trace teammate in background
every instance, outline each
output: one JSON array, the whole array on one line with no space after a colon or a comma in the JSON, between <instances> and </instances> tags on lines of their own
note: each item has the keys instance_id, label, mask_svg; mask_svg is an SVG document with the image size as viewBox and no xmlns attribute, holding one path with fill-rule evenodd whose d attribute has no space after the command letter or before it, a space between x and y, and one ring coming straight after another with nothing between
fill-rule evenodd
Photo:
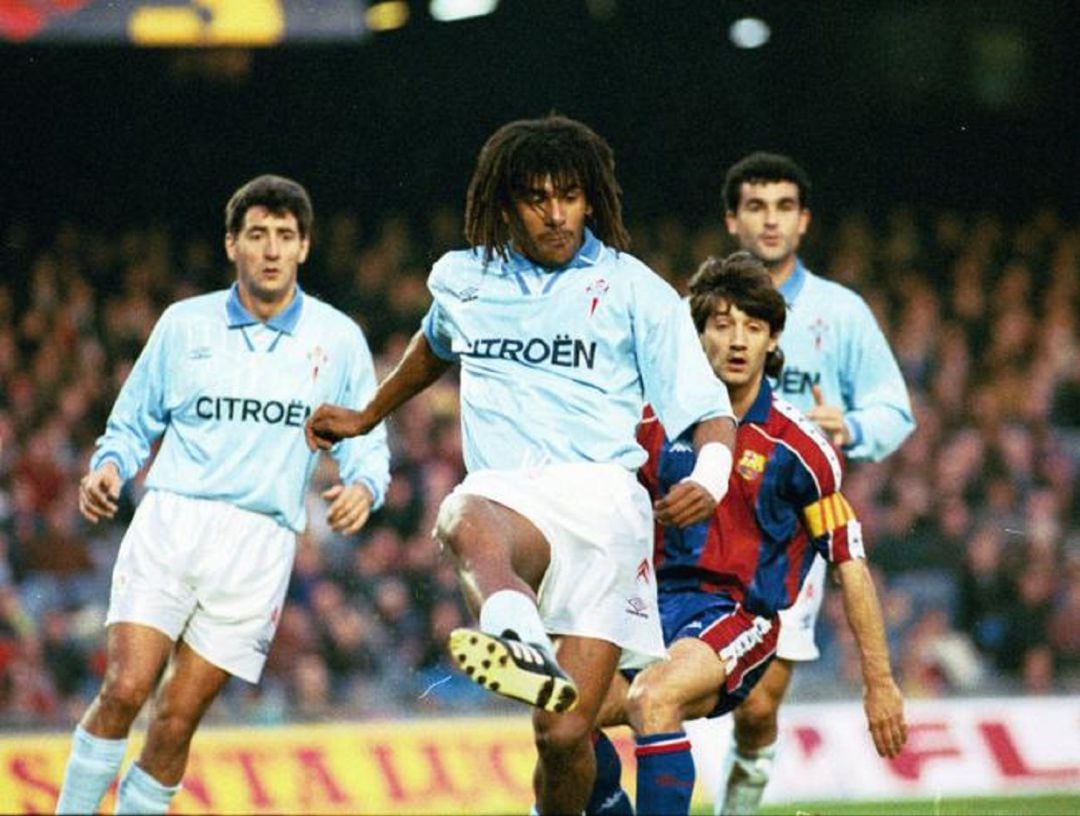
<instances>
[{"instance_id":1,"label":"teammate in background","mask_svg":"<svg viewBox=\"0 0 1080 816\"><path fill-rule=\"evenodd\" d=\"M727 487L734 427L726 391L713 375L677 293L629 253L611 148L587 126L560 116L508 123L492 135L480 152L467 195L465 233L472 250L449 252L436 263L428 280L434 302L399 364L360 411L321 406L307 423L310 444L322 447L341 438L365 433L390 412L437 379L454 361L461 365L461 411L467 476L441 506L435 536L455 558L466 595L479 614L479 630L459 629L450 638L450 652L471 678L492 691L533 705L538 762L534 783L540 813L581 813L593 783L595 764L590 738L598 711L620 660L654 660L664 655L651 566L651 516L648 497L635 475L647 456L634 437L645 398L671 428L692 438L701 463L657 504L657 513L676 526L708 518Z\"/></svg>"},{"instance_id":2,"label":"teammate in background","mask_svg":"<svg viewBox=\"0 0 1080 816\"><path fill-rule=\"evenodd\" d=\"M907 391L898 365L870 309L858 294L808 271L795 254L810 222L808 177L801 167L786 156L757 152L742 159L728 170L723 188L727 228L741 246L762 261L790 309L782 345L786 364L776 383L777 392L815 421L847 458L854 460L879 460L892 453L912 431L915 425ZM795 662L818 659L814 630L824 591L825 562L817 558L795 604L780 614L783 622L776 659L748 699L734 713L733 743L729 748L716 801L717 814L756 814L777 750L778 710L789 686Z\"/></svg>"},{"instance_id":3,"label":"teammate in background","mask_svg":"<svg viewBox=\"0 0 1080 816\"><path fill-rule=\"evenodd\" d=\"M881 612L864 558L860 526L840 489L842 463L820 431L789 403L776 397L764 375L777 376L784 361L778 346L787 308L759 260L743 251L722 260L710 259L701 266L690 285L692 315L713 370L727 386L738 423L734 468L727 493L708 522L681 528L657 526L654 559L668 660L649 665L629 682L621 675L616 676L612 697L635 732L638 758L637 807L638 814L688 814L696 773L683 723L687 719L720 716L736 707L766 672L782 632L777 613L792 603L816 553L837 566L848 623L858 646L865 684L864 707L875 746L880 756L895 757L907 738L902 699L891 672ZM661 495L694 467L695 456L683 436L670 439L654 416L647 414L638 436L650 456L640 475L652 495ZM617 801L613 777L597 801Z\"/></svg>"},{"instance_id":4,"label":"teammate in background","mask_svg":"<svg viewBox=\"0 0 1080 816\"><path fill-rule=\"evenodd\" d=\"M237 190L225 208L225 249L237 272L232 288L180 301L164 311L119 395L79 488L79 510L91 522L114 518L121 486L141 469L157 439L162 443L146 480L146 492L123 539L114 568L107 624L107 665L102 688L77 727L57 806L57 813L94 813L121 766L131 725L148 698L154 696L144 748L120 780L117 813L166 813L184 775L190 742L203 714L232 675L257 683L273 637L292 568L297 534L306 528L304 494L316 459L305 443L303 424L313 404L368 399L376 387L372 360L363 333L350 318L300 290L296 274L309 252L313 214L307 191L293 180L262 175ZM363 439L343 443L332 450L342 481L325 492L330 527L344 534L356 533L382 500L389 478L389 452L381 426Z\"/></svg>"}]
</instances>

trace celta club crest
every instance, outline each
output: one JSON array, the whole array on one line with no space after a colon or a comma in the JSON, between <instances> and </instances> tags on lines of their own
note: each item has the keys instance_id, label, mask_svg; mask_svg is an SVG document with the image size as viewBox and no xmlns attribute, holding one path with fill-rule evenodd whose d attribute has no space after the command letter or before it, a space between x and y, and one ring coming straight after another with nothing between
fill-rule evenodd
<instances>
[{"instance_id":1,"label":"celta club crest","mask_svg":"<svg viewBox=\"0 0 1080 816\"><path fill-rule=\"evenodd\" d=\"M312 382L316 381L321 367L325 365L328 361L328 357L325 351L319 346L315 346L307 355L309 361L312 365Z\"/></svg>"},{"instance_id":2,"label":"celta club crest","mask_svg":"<svg viewBox=\"0 0 1080 816\"><path fill-rule=\"evenodd\" d=\"M828 327L826 322L819 316L809 327L810 331L814 338L813 342L815 350L822 350L825 335Z\"/></svg>"},{"instance_id":3,"label":"celta club crest","mask_svg":"<svg viewBox=\"0 0 1080 816\"><path fill-rule=\"evenodd\" d=\"M591 295L591 299L589 311L590 318L595 311L602 297L609 291L610 287L605 278L601 277L592 282L586 289L587 294Z\"/></svg>"}]
</instances>

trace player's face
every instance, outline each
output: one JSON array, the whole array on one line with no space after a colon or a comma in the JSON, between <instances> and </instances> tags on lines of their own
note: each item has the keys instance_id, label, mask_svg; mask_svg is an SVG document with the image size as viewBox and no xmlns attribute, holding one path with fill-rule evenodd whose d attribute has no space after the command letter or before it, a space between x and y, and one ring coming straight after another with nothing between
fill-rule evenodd
<instances>
[{"instance_id":1,"label":"player's face","mask_svg":"<svg viewBox=\"0 0 1080 816\"><path fill-rule=\"evenodd\" d=\"M736 306L723 301L718 301L700 336L703 347L715 373L730 388L737 388L758 382L763 375L768 353L776 349L779 338L771 334L767 321L749 316Z\"/></svg>"},{"instance_id":2,"label":"player's face","mask_svg":"<svg viewBox=\"0 0 1080 816\"><path fill-rule=\"evenodd\" d=\"M800 205L798 186L793 182L782 181L757 184L745 183L741 185L737 211L727 213L725 219L728 232L737 239L741 249L749 251L768 266L782 264L794 255L809 224L810 212Z\"/></svg>"},{"instance_id":3,"label":"player's face","mask_svg":"<svg viewBox=\"0 0 1080 816\"><path fill-rule=\"evenodd\" d=\"M517 249L537 264L549 268L560 268L572 259L583 243L585 222L592 210L581 187L576 185L561 189L556 189L550 176L534 181L534 185L514 201L515 212L506 217L516 218L519 228L515 230L514 240Z\"/></svg>"},{"instance_id":4,"label":"player's face","mask_svg":"<svg viewBox=\"0 0 1080 816\"><path fill-rule=\"evenodd\" d=\"M262 317L271 316L290 302L296 282L298 268L306 259L309 248L309 238L301 236L297 220L293 213L274 214L262 206L253 206L246 211L242 227L237 235L226 234L226 249L229 259L236 265L238 282L245 305L253 303Z\"/></svg>"}]
</instances>

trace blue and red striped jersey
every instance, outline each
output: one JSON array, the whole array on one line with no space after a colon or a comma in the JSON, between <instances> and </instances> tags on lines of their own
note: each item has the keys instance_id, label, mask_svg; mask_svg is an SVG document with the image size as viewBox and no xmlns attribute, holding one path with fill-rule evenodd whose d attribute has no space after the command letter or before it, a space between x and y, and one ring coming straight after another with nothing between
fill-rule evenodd
<instances>
[{"instance_id":1,"label":"blue and red striped jersey","mask_svg":"<svg viewBox=\"0 0 1080 816\"><path fill-rule=\"evenodd\" d=\"M764 381L757 399L739 423L729 489L710 520L684 528L656 526L654 560L660 591L725 591L755 615L770 616L792 604L817 552L834 564L864 555L860 523L840 490L842 475L840 457L814 424L787 402L774 395L768 383ZM696 457L688 434L669 441L659 420L647 407L637 437L650 456L638 475L655 501L692 471Z\"/></svg>"}]
</instances>

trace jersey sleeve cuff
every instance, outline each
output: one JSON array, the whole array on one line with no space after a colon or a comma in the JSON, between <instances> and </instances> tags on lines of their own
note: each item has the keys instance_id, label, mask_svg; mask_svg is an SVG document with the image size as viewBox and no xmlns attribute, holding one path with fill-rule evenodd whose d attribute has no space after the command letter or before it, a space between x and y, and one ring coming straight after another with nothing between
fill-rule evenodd
<instances>
[{"instance_id":1,"label":"jersey sleeve cuff","mask_svg":"<svg viewBox=\"0 0 1080 816\"><path fill-rule=\"evenodd\" d=\"M447 362L457 362L458 356L450 348L437 337L435 330L432 312L429 311L422 323L422 330L433 353L441 359Z\"/></svg>"},{"instance_id":2,"label":"jersey sleeve cuff","mask_svg":"<svg viewBox=\"0 0 1080 816\"><path fill-rule=\"evenodd\" d=\"M863 443L864 437L862 426L855 417L849 415L844 417L843 421L850 441L843 446L843 450L848 453L857 448Z\"/></svg>"},{"instance_id":3,"label":"jersey sleeve cuff","mask_svg":"<svg viewBox=\"0 0 1080 816\"><path fill-rule=\"evenodd\" d=\"M121 456L115 452L109 451L101 454L93 458L91 462L91 470L96 470L107 462L111 462L115 464L122 480L127 482L128 476L125 472L124 465Z\"/></svg>"}]
</instances>

